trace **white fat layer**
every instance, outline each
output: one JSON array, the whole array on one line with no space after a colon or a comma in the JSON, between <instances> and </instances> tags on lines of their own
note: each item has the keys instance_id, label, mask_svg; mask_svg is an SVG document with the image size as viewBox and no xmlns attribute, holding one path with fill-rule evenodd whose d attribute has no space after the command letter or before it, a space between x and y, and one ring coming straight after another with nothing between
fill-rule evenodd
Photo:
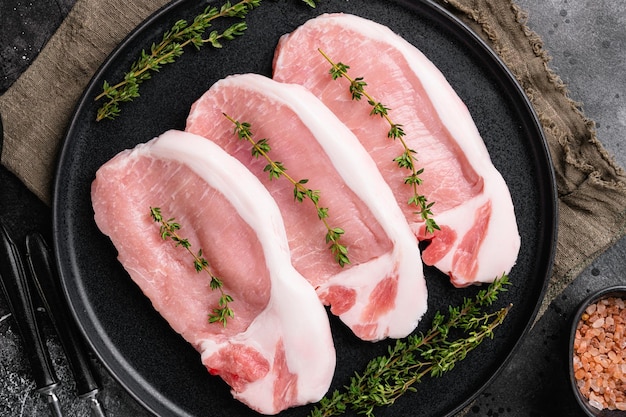
<instances>
[{"instance_id":1,"label":"white fat layer","mask_svg":"<svg viewBox=\"0 0 626 417\"><path fill-rule=\"evenodd\" d=\"M261 94L290 108L310 130L327 155L347 186L353 190L370 210L381 225L393 243L393 254L360 266L351 266L332 278L319 292L332 285L356 287L363 292L355 308L339 317L350 327L363 323L360 315L375 284L392 271L397 272L400 277L397 296L395 300L395 308L380 318L378 329L373 341L388 337L400 338L412 333L427 308L427 292L418 244L391 190L369 154L345 124L312 93L300 85L277 82L264 76L255 74L242 74L228 77L218 82L220 86L235 85Z\"/></svg>"},{"instance_id":2,"label":"white fat layer","mask_svg":"<svg viewBox=\"0 0 626 417\"><path fill-rule=\"evenodd\" d=\"M434 107L440 119L470 160L476 160L476 156L480 154L488 160L490 159L487 149L465 104L458 96L439 69L418 49L409 42L394 32L388 27L367 19L349 14L336 13L322 15L310 21L306 24L322 24L329 22L355 32L366 38L370 38L382 43L386 43L399 51L405 58L412 71L416 74Z\"/></svg>"},{"instance_id":3,"label":"white fat layer","mask_svg":"<svg viewBox=\"0 0 626 417\"><path fill-rule=\"evenodd\" d=\"M229 155L219 146L207 139L190 133L171 130L145 145L140 145L136 151L155 158L174 161L186 165L212 187L221 192L256 233L262 247L271 281L271 289L269 305L250 325L246 331L226 340L209 339L198 341L203 360L229 344L243 344L258 350L273 365L277 343L282 339L288 364L289 372L298 375L298 402L302 404L318 401L328 390L335 368L335 352L326 312L312 287L291 265L289 249L281 215L275 201L256 177L237 160ZM266 377L249 385L241 392L232 392L234 396L263 414L273 414L277 412L274 405L274 381L276 377L271 371Z\"/></svg>"},{"instance_id":4,"label":"white fat layer","mask_svg":"<svg viewBox=\"0 0 626 417\"><path fill-rule=\"evenodd\" d=\"M433 266L446 273L451 273L451 259L462 237L471 226L472 214L489 199L492 203L492 213L485 238L479 250L478 259L479 270L475 282L491 282L504 273L509 273L516 262L521 242L510 192L502 176L492 163L486 147L466 106L453 89L438 68L416 47L384 25L351 14L335 13L322 15L305 23L305 25L323 25L329 23L355 32L366 38L385 43L396 49L403 55L412 71L416 74L434 107L438 116L469 161L476 173L484 179L484 189L481 195L446 213L440 213L434 218L440 224L446 224L457 232L458 239L448 255ZM461 286L473 283L459 276ZM276 65L281 65L279 57Z\"/></svg>"}]
</instances>

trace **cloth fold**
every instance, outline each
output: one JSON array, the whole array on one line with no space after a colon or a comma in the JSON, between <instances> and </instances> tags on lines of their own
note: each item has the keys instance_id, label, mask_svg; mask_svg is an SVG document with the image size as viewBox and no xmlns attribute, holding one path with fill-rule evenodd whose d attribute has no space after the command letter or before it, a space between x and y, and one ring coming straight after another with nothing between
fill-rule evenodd
<instances>
[{"instance_id":1,"label":"cloth fold","mask_svg":"<svg viewBox=\"0 0 626 417\"><path fill-rule=\"evenodd\" d=\"M545 133L554 167L559 201L559 219L557 247L552 278L538 316L542 315L549 304L577 275L599 255L624 235L626 220L626 173L615 162L597 138L594 122L585 116L579 104L570 98L565 84L549 67L550 56L543 47L542 39L527 26L527 14L511 0L442 0L445 6L483 38L501 58L517 79L531 101Z\"/></svg>"},{"instance_id":2,"label":"cloth fold","mask_svg":"<svg viewBox=\"0 0 626 417\"><path fill-rule=\"evenodd\" d=\"M526 14L511 0L435 0L468 24L489 44L516 76L535 108L546 135L556 174L559 198L559 234L553 275L539 317L547 306L579 272L625 233L626 217L626 176L622 168L615 163L597 138L593 121L586 118L579 104L570 99L565 84L549 67L549 57L539 36L528 28ZM120 41L138 24L156 10L166 4L167 0L135 0L128 2L117 0L77 0L68 16L32 64L0 99L0 110L4 123L4 147L1 157L2 164L19 177L30 190L46 203L50 203L52 183L58 148L75 104L97 68Z\"/></svg>"},{"instance_id":3,"label":"cloth fold","mask_svg":"<svg viewBox=\"0 0 626 417\"><path fill-rule=\"evenodd\" d=\"M77 0L66 18L30 66L0 98L0 112L4 123L4 144L0 162L12 172L38 197L49 204L51 200L51 189L58 149L75 105L95 72L105 59L130 31L160 7L166 4L168 0L138 0L130 1L108 0Z\"/></svg>"}]
</instances>

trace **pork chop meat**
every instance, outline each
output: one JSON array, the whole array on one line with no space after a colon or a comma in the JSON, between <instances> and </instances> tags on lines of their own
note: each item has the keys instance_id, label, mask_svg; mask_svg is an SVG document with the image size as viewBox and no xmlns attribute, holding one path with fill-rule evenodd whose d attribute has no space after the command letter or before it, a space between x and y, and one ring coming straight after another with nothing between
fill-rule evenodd
<instances>
[{"instance_id":1,"label":"pork chop meat","mask_svg":"<svg viewBox=\"0 0 626 417\"><path fill-rule=\"evenodd\" d=\"M257 74L242 74L228 77L216 83L194 103L188 116L186 130L213 140L250 169L268 189L279 205L285 224L294 266L313 286L324 303L349 326L356 335L365 340L378 340L387 337L404 337L412 332L426 309L426 288L418 246L401 211L372 159L349 129L320 101L302 86L285 84ZM307 179L306 187L320 191L319 205L328 209L328 221L331 227L341 227L345 232L340 241L348 248L349 264L342 267L334 260L325 240L326 229L310 201L294 201L293 186L286 178L271 179L264 169L268 161L251 155L251 144L233 134L234 125L223 113L242 123L250 123L254 140L267 139L271 149L269 155L273 161L280 161L294 180Z\"/></svg>"},{"instance_id":2,"label":"pork chop meat","mask_svg":"<svg viewBox=\"0 0 626 417\"><path fill-rule=\"evenodd\" d=\"M335 368L335 352L326 311L312 287L292 266L283 222L278 207L263 185L242 165L212 142L190 133L172 130L146 143L120 153L100 168L92 185L92 201L97 225L111 240L118 252L119 260L133 280L172 327L200 352L202 362L211 373L219 376L231 386L233 395L253 409L265 414L274 414L288 407L318 401L328 390ZM224 291L235 299L230 305L235 314L224 327L221 323L209 323L208 316L218 305L219 291L211 290L209 274L195 272L192 256L169 240L163 240L150 212L150 207L159 207L165 219L172 217L181 225L180 236L189 239L194 254L201 248L215 275L223 281Z\"/></svg>"},{"instance_id":3,"label":"pork chop meat","mask_svg":"<svg viewBox=\"0 0 626 417\"><path fill-rule=\"evenodd\" d=\"M489 282L511 269L517 258L520 242L514 210L507 185L492 163L488 152L467 108L435 65L415 47L383 25L352 15L339 13L322 15L307 22L293 32L282 37L275 53L273 78L278 81L303 85L321 100L346 124L372 156L390 186L417 239L431 241L423 253L424 263L435 266L450 276L453 284L460 287L481 282ZM424 169L420 191L433 204L432 211L441 230L433 234L426 232L423 221L415 214L416 208L407 204L413 190L403 182L409 171L399 168L393 160L404 151L398 142L392 142L386 137L390 127L383 118L369 116L371 108L366 99L353 102L348 88L349 82L345 79L332 80L329 71L331 66L317 49L323 50L335 63L341 62L349 66L348 74L353 78L362 77L367 84L365 89L371 96L391 109L389 114L394 123L402 124L408 146L417 152L417 166Z\"/></svg>"}]
</instances>

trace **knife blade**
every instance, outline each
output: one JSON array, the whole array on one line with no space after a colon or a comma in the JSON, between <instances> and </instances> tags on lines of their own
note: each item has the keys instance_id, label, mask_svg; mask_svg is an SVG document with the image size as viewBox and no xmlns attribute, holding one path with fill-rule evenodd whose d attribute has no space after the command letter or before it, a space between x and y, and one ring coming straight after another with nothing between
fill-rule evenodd
<instances>
[{"instance_id":1,"label":"knife blade","mask_svg":"<svg viewBox=\"0 0 626 417\"><path fill-rule=\"evenodd\" d=\"M99 386L95 378L85 342L74 322L67 304L60 290L60 281L51 259L51 252L43 236L39 233L32 233L26 236L26 257L31 277L47 312L56 330L69 363L70 369L74 375L75 387L78 397L87 401L94 417L105 417L105 412L98 398Z\"/></svg>"},{"instance_id":2,"label":"knife blade","mask_svg":"<svg viewBox=\"0 0 626 417\"><path fill-rule=\"evenodd\" d=\"M59 399L54 391L60 383L54 370L36 314L31 295L21 255L15 243L10 236L4 223L0 220L0 277L3 291L23 342L23 346L29 361L38 392L45 397L51 413L55 417L63 417Z\"/></svg>"}]
</instances>

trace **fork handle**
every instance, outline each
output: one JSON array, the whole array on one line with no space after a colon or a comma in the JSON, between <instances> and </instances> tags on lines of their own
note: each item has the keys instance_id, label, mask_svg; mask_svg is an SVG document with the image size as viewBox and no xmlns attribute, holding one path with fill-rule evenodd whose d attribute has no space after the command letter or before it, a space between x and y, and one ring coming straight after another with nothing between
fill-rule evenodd
<instances>
[{"instance_id":1,"label":"fork handle","mask_svg":"<svg viewBox=\"0 0 626 417\"><path fill-rule=\"evenodd\" d=\"M49 354L37 318L28 284L22 259L16 245L9 235L5 225L0 221L0 270L0 280L4 294L8 302L12 314L23 342L23 346L30 364L37 388L41 392L48 391L56 386L59 382L52 366Z\"/></svg>"},{"instance_id":2,"label":"fork handle","mask_svg":"<svg viewBox=\"0 0 626 417\"><path fill-rule=\"evenodd\" d=\"M81 397L97 393L99 386L92 372L92 367L89 359L85 342L77 328L68 306L60 290L60 281L51 259L50 250L43 237L38 232L26 236L26 251L27 261L31 276L47 311L59 336L75 380L77 395Z\"/></svg>"}]
</instances>

